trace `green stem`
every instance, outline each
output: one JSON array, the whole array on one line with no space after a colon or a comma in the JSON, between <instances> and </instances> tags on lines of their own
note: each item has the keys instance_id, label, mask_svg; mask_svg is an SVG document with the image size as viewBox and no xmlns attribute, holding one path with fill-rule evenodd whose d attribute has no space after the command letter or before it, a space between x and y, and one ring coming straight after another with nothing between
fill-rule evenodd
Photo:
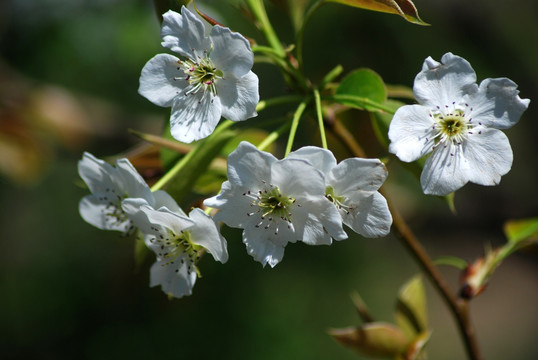
<instances>
[{"instance_id":1,"label":"green stem","mask_svg":"<svg viewBox=\"0 0 538 360\"><path fill-rule=\"evenodd\" d=\"M284 49L273 28L269 20L262 0L247 0L247 3L256 19L260 22L262 32L263 32L269 44L280 57L284 57L285 53Z\"/></svg>"},{"instance_id":2,"label":"green stem","mask_svg":"<svg viewBox=\"0 0 538 360\"><path fill-rule=\"evenodd\" d=\"M289 95L285 96L277 97L265 100L261 100L258 104L256 108L256 111L261 111L269 107L277 105L284 104L300 102L303 98L302 96L298 95Z\"/></svg>"},{"instance_id":3,"label":"green stem","mask_svg":"<svg viewBox=\"0 0 538 360\"><path fill-rule=\"evenodd\" d=\"M325 131L324 123L323 119L321 102L320 95L318 89L314 89L314 96L316 108L316 114L317 116L321 139L323 149L328 149Z\"/></svg>"},{"instance_id":4,"label":"green stem","mask_svg":"<svg viewBox=\"0 0 538 360\"><path fill-rule=\"evenodd\" d=\"M275 141L286 131L290 128L290 122L286 121L283 125L276 130L270 133L257 147L260 151L264 151L267 147Z\"/></svg>"},{"instance_id":5,"label":"green stem","mask_svg":"<svg viewBox=\"0 0 538 360\"><path fill-rule=\"evenodd\" d=\"M320 6L324 4L324 0L319 0L309 8L304 17L304 21L298 33L297 38L297 58L299 69L302 73L303 69L303 45L304 33L307 22L308 22L313 14Z\"/></svg>"},{"instance_id":6,"label":"green stem","mask_svg":"<svg viewBox=\"0 0 538 360\"><path fill-rule=\"evenodd\" d=\"M209 137L197 143L195 147L177 162L172 169L171 169L160 179L151 187L151 191L155 191L161 189L183 169L195 155L197 152L203 145L206 141L210 141L211 138L217 135L231 126L235 122L228 120L222 122Z\"/></svg>"},{"instance_id":7,"label":"green stem","mask_svg":"<svg viewBox=\"0 0 538 360\"><path fill-rule=\"evenodd\" d=\"M337 102L353 107L359 107L359 105L365 106L378 109L390 114L394 114L396 112L392 108L384 104L378 103L367 98L350 95L340 94L336 94L331 96L324 96L323 99L329 101Z\"/></svg>"},{"instance_id":8,"label":"green stem","mask_svg":"<svg viewBox=\"0 0 538 360\"><path fill-rule=\"evenodd\" d=\"M329 73L327 73L318 86L318 89L321 91L325 88L327 84L328 84L337 77L343 72L343 68L341 65L337 65L336 67L332 69Z\"/></svg>"},{"instance_id":9,"label":"green stem","mask_svg":"<svg viewBox=\"0 0 538 360\"><path fill-rule=\"evenodd\" d=\"M292 120L290 132L287 145L286 148L285 154L285 158L291 151L296 133L298 127L299 121L306 108L306 107L310 100L310 98L307 98L300 103L296 111L295 112Z\"/></svg>"}]
</instances>

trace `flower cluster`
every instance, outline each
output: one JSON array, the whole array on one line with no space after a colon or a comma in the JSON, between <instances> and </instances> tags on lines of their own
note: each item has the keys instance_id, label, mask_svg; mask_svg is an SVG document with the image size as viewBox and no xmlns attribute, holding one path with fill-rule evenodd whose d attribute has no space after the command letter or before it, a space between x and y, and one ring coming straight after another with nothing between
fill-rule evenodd
<instances>
[{"instance_id":1,"label":"flower cluster","mask_svg":"<svg viewBox=\"0 0 538 360\"><path fill-rule=\"evenodd\" d=\"M300 241L310 245L332 244L332 239L342 240L347 238L342 222L357 232L368 237L384 236L388 233L392 220L385 200L377 191L386 178L386 170L380 160L350 159L337 165L333 155L329 151L313 147L303 148L291 154L286 159L279 160L269 153L260 151L250 143L242 142L228 157L228 181L223 183L221 194L205 200L203 204L220 210L214 218L230 226L243 229L243 240L250 255L264 265L269 264L272 268L282 260L286 243Z\"/></svg>"},{"instance_id":2,"label":"flower cluster","mask_svg":"<svg viewBox=\"0 0 538 360\"><path fill-rule=\"evenodd\" d=\"M100 229L121 231L126 234L134 234L137 230L142 234L147 245L158 257L151 269L150 278L150 286L160 285L165 293L178 298L191 294L197 275L196 262L202 252L207 250L217 261L226 262L228 257L226 240L220 235L216 223L200 209L195 209L187 216L167 193L161 190L152 192L144 180L127 159L118 159L115 167L86 152L78 165L80 175L92 193L80 200L79 211L84 220Z\"/></svg>"},{"instance_id":3,"label":"flower cluster","mask_svg":"<svg viewBox=\"0 0 538 360\"><path fill-rule=\"evenodd\" d=\"M205 36L205 25L187 8L183 7L180 14L171 10L164 14L161 33L163 46L181 55L183 60L168 54L159 54L152 58L143 68L140 79L139 93L158 106L171 107L170 127L172 136L178 140L187 143L204 138L211 134L222 116L233 121L241 121L256 116L256 106L259 100L257 76L251 71L253 64L253 55L249 43L241 34L232 32L227 28L217 25L211 28L209 37Z\"/></svg>"},{"instance_id":4,"label":"flower cluster","mask_svg":"<svg viewBox=\"0 0 538 360\"><path fill-rule=\"evenodd\" d=\"M419 104L404 106L398 109L390 125L388 135L391 142L389 150L401 160L407 162L412 162L431 152L431 156L427 159L420 179L423 191L427 194L438 195L446 195L462 187L468 182L484 185L495 185L500 182L500 178L510 170L513 157L508 139L500 129L506 129L517 123L531 100L519 98L516 84L507 78L485 79L477 86L475 72L466 60L451 53L446 53L438 63L429 56L425 61L421 72L416 76L413 91Z\"/></svg>"}]
</instances>

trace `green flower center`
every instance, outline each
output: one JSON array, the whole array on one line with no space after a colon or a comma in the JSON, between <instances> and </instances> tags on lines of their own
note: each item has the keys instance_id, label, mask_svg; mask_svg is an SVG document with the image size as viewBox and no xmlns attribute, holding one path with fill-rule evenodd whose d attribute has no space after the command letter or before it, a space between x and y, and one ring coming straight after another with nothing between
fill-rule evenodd
<instances>
[{"instance_id":1,"label":"green flower center","mask_svg":"<svg viewBox=\"0 0 538 360\"><path fill-rule=\"evenodd\" d=\"M296 199L282 194L277 186L269 185L269 187L255 192L247 191L242 195L251 198L251 204L249 205L257 210L247 214L247 216L255 216L256 214L260 214L260 221L254 226L258 228L268 229L273 227L275 236L277 235L282 222L284 222L289 230L293 228L292 219L292 211L293 207L300 207L300 205L296 203Z\"/></svg>"},{"instance_id":2,"label":"green flower center","mask_svg":"<svg viewBox=\"0 0 538 360\"><path fill-rule=\"evenodd\" d=\"M435 133L433 138L435 145L435 147L441 144L445 146L450 145L461 145L472 131L474 124L472 124L472 118L469 116L473 109L468 107L466 103L464 108L462 105L455 106L455 102L452 107L446 106L443 112L440 107L436 108L439 110L432 111L430 115L434 121L433 129Z\"/></svg>"},{"instance_id":3,"label":"green flower center","mask_svg":"<svg viewBox=\"0 0 538 360\"><path fill-rule=\"evenodd\" d=\"M345 197L336 195L332 186L327 186L325 190L325 194L326 198L330 201L339 209L341 209L345 211L349 214L353 209L353 207L345 204L345 201L348 199Z\"/></svg>"},{"instance_id":4,"label":"green flower center","mask_svg":"<svg viewBox=\"0 0 538 360\"><path fill-rule=\"evenodd\" d=\"M176 77L175 80L183 79L189 83L191 87L189 89L185 94L186 95L196 94L199 90L205 93L208 91L214 95L218 94L215 82L223 77L222 71L217 69L209 57L207 52L205 52L203 57L198 56L198 62L188 58L186 61L178 60L179 65L178 70L182 70L186 77Z\"/></svg>"},{"instance_id":5,"label":"green flower center","mask_svg":"<svg viewBox=\"0 0 538 360\"><path fill-rule=\"evenodd\" d=\"M280 218L287 221L291 221L290 207L295 203L295 199L291 197L283 196L280 192L278 187L274 186L268 190L260 191L256 205L258 206L262 213L262 219L268 216Z\"/></svg>"},{"instance_id":6,"label":"green flower center","mask_svg":"<svg viewBox=\"0 0 538 360\"><path fill-rule=\"evenodd\" d=\"M192 270L197 271L195 264L198 259L200 258L202 247L193 243L191 239L191 235L189 231L182 231L178 234L169 229L164 233L153 227L152 229L158 234L149 242L160 246L160 251L158 252L158 256L167 260L162 266L173 265L178 262L184 264L187 260L188 272L190 274ZM175 270L179 272L179 267Z\"/></svg>"}]
</instances>

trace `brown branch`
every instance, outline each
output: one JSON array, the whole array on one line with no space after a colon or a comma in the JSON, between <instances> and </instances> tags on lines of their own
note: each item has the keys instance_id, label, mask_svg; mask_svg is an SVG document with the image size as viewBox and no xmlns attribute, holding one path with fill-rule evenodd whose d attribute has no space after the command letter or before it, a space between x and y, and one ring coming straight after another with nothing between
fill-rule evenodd
<instances>
[{"instance_id":1,"label":"brown branch","mask_svg":"<svg viewBox=\"0 0 538 360\"><path fill-rule=\"evenodd\" d=\"M471 322L469 311L468 302L457 298L450 289L446 281L428 254L422 246L399 212L392 204L386 194L380 190L380 192L387 200L390 211L393 217L393 230L420 266L430 280L449 308L455 319L464 342L466 350L470 360L483 360L476 336L474 328ZM349 149L356 157L366 157L366 153L360 146L352 135L336 118L327 124L329 128Z\"/></svg>"}]
</instances>

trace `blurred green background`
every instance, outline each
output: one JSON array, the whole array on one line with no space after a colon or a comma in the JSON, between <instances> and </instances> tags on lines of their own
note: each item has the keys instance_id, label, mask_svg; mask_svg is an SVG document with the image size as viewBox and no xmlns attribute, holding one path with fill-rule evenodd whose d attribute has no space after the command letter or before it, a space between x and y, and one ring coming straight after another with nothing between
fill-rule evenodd
<instances>
[{"instance_id":1,"label":"blurred green background","mask_svg":"<svg viewBox=\"0 0 538 360\"><path fill-rule=\"evenodd\" d=\"M150 0L6 0L0 3L0 355L1 359L140 359L144 358L299 359L358 359L362 358L335 343L326 333L328 328L360 324L349 297L350 291L358 290L378 320L391 321L398 287L419 271L396 238L364 239L357 236L329 247L287 246L284 261L274 269L264 269L247 255L237 231L226 229L231 259L224 266L204 258L200 265L202 274L191 297L169 301L160 289L147 287L149 262L136 272L132 243L111 232L103 232L83 222L78 213L78 200L88 192L77 185L76 163L84 150L102 158L122 152L139 142L125 131L127 127L157 134L169 110L158 108L137 94L139 73L145 62L160 51L159 25ZM393 161L386 188L432 255L456 255L470 261L482 254L485 244L503 244L502 225L507 219L538 216L537 110L538 92L538 3L533 0L497 1L415 0L420 16L432 27L415 26L398 17L328 4L311 18L305 37L305 69L314 82L339 63L348 71L360 67L374 68L388 84L410 85L427 55L438 60L448 50L469 60L480 78L508 76L518 84L522 96L533 101L519 124L507 131L515 156L512 170L496 188L468 185L456 194L457 215L452 215L441 200L421 195L418 183ZM499 268L486 292L472 302L472 313L486 359L538 359L538 270L537 251L515 255ZM453 322L439 298L428 284L429 315L433 333L428 349L431 360L464 359L463 349ZM261 42L262 37L230 1L197 1L213 18ZM273 68L263 63L253 69L259 75L261 98L281 95L286 89ZM268 4L269 14L284 42L292 43L290 24L283 9ZM442 268L456 290L458 285L458 270Z\"/></svg>"}]
</instances>

